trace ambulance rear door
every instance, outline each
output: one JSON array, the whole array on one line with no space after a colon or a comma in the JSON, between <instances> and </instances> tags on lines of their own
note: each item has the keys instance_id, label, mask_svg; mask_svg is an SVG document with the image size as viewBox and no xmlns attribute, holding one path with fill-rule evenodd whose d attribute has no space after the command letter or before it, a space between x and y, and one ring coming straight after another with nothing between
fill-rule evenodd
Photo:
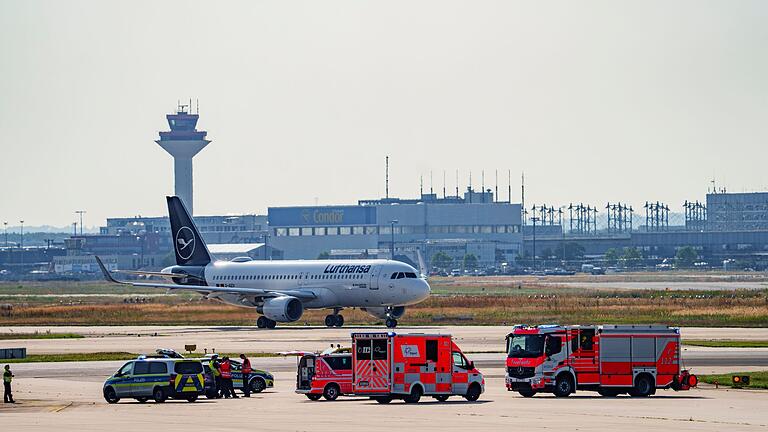
<instances>
[{"instance_id":1,"label":"ambulance rear door","mask_svg":"<svg viewBox=\"0 0 768 432\"><path fill-rule=\"evenodd\" d=\"M390 358L391 354L391 338L385 333L363 334L353 335L353 393L358 394L387 394L391 392Z\"/></svg>"}]
</instances>

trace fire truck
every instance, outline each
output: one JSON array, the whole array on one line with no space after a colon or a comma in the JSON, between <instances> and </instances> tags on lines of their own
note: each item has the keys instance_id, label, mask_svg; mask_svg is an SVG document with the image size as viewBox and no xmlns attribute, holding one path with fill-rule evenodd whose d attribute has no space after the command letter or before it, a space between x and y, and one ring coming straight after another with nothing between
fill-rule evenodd
<instances>
[{"instance_id":1,"label":"fire truck","mask_svg":"<svg viewBox=\"0 0 768 432\"><path fill-rule=\"evenodd\" d=\"M697 385L697 377L683 368L680 352L680 332L678 328L654 325L561 326L557 325L535 326L517 325L506 338L507 355L506 366L506 386L508 391L516 391L525 397L531 397L539 392L553 393L559 397L565 397L578 390L596 391L603 396L615 396L625 393L635 397L643 397L655 394L657 389L687 390Z\"/></svg>"},{"instance_id":2,"label":"fire truck","mask_svg":"<svg viewBox=\"0 0 768 432\"><path fill-rule=\"evenodd\" d=\"M430 396L441 402L445 401L451 396L461 396L470 401L476 401L484 391L484 377L465 356L449 335L407 334L389 333L352 333L352 391L355 395L368 396L380 403L388 403L395 399L402 399L407 403L417 403L422 396Z\"/></svg>"},{"instance_id":3,"label":"fire truck","mask_svg":"<svg viewBox=\"0 0 768 432\"><path fill-rule=\"evenodd\" d=\"M323 397L327 400L332 401L336 399L341 395L347 395L352 393L352 355L348 353L337 353L319 354L307 353L300 358L298 365L297 384L296 393L303 394L311 400L315 401Z\"/></svg>"}]
</instances>

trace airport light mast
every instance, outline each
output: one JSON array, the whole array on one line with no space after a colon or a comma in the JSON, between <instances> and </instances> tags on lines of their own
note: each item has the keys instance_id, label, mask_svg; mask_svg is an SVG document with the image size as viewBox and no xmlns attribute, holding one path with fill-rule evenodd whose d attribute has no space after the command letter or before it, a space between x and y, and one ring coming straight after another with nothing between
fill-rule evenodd
<instances>
[{"instance_id":1,"label":"airport light mast","mask_svg":"<svg viewBox=\"0 0 768 432\"><path fill-rule=\"evenodd\" d=\"M175 195L179 196L187 208L190 214L193 214L193 169L192 158L212 141L206 139L207 131L197 131L196 126L200 112L193 114L189 111L189 105L179 104L176 113L165 115L171 131L159 132L160 139L155 141L174 158L174 173Z\"/></svg>"}]
</instances>

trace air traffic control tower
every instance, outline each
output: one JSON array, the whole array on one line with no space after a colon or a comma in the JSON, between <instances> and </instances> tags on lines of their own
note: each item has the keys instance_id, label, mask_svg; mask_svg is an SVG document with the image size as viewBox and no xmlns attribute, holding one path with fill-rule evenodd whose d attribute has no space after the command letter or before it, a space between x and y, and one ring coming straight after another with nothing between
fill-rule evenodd
<instances>
[{"instance_id":1,"label":"air traffic control tower","mask_svg":"<svg viewBox=\"0 0 768 432\"><path fill-rule=\"evenodd\" d=\"M207 131L196 131L196 125L199 118L199 114L192 114L187 110L188 106L179 104L176 114L167 114L166 117L171 131L159 132L160 138L156 142L174 158L174 169L175 195L179 196L191 214L193 214L193 169L192 158L212 141L206 139Z\"/></svg>"}]
</instances>

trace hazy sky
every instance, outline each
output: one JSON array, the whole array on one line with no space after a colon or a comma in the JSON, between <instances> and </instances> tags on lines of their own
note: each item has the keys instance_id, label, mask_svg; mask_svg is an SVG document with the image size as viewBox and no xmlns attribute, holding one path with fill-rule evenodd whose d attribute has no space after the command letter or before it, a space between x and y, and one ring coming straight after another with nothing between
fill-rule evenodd
<instances>
[{"instance_id":1,"label":"hazy sky","mask_svg":"<svg viewBox=\"0 0 768 432\"><path fill-rule=\"evenodd\" d=\"M498 168L506 199L506 171L512 169L514 200L519 200L520 172L526 171L527 203L567 204L571 200L603 205L610 199L641 205L645 200L663 200L677 211L685 199L703 199L712 177L732 191L767 189L768 95L768 1L444 1L159 1L0 1L0 220L26 219L28 225L72 223L75 209L87 209L86 226L102 224L107 216L165 215L165 195L173 192L172 158L153 142L179 99L200 99L200 125L214 142L195 158L195 209L197 214L262 213L269 206L348 203L384 194L384 155L390 155L390 195L413 198L419 192L419 176L433 172L435 189L441 191L443 170L447 170L449 193L455 189L455 169L459 169L462 190L471 169L476 186L483 168L489 185Z\"/></svg>"}]
</instances>

